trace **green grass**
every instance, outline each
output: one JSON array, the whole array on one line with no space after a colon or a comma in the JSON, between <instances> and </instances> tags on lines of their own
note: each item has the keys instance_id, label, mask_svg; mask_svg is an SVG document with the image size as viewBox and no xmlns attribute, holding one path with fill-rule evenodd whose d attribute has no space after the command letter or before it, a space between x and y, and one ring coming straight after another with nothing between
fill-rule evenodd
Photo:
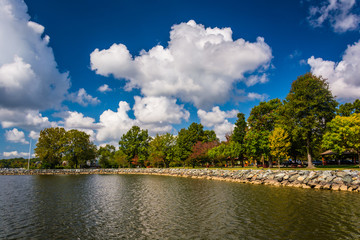
<instances>
[{"instance_id":1,"label":"green grass","mask_svg":"<svg viewBox=\"0 0 360 240\"><path fill-rule=\"evenodd\" d=\"M313 169L309 169L305 167L292 168L290 167L281 167L280 170L318 170L322 171L329 170L360 170L359 165L328 165L326 166L317 166L317 167ZM207 169L218 170L229 170L233 171L242 170L251 170L249 169L256 170L278 170L279 168L275 166L272 168L265 168L261 167L257 168L257 167L250 166L248 167L212 167ZM201 167L195 167L195 169L205 169L207 168ZM188 167L184 167L187 169L192 169L194 168Z\"/></svg>"}]
</instances>

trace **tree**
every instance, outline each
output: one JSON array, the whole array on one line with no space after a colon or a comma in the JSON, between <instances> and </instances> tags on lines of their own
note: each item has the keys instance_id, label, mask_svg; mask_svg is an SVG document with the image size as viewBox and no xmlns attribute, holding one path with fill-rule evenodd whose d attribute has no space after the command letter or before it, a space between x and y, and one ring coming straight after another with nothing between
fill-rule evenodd
<instances>
[{"instance_id":1,"label":"tree","mask_svg":"<svg viewBox=\"0 0 360 240\"><path fill-rule=\"evenodd\" d=\"M355 113L348 117L336 116L332 121L327 124L328 130L323 137L322 146L327 149L330 149L337 153L341 154L346 151L351 151L351 150L355 151L358 155L358 159L360 159L360 113Z\"/></svg>"},{"instance_id":2,"label":"tree","mask_svg":"<svg viewBox=\"0 0 360 240\"><path fill-rule=\"evenodd\" d=\"M237 116L238 118L235 124L235 126L233 132L233 133L230 138L230 141L232 141L240 145L238 146L239 150L237 154L238 159L241 161L242 167L244 167L243 155L245 151L245 146L244 141L246 134L247 129L247 125L245 119L245 115L242 113L238 113ZM232 164L233 166L233 162L232 160Z\"/></svg>"},{"instance_id":3,"label":"tree","mask_svg":"<svg viewBox=\"0 0 360 240\"><path fill-rule=\"evenodd\" d=\"M147 158L149 154L148 149L151 138L148 134L148 130L142 130L137 126L133 126L127 133L122 136L120 141L119 142L119 148L123 153L127 155L127 159L130 164L130 166L136 164L134 165L139 164L143 166L144 166L144 162Z\"/></svg>"},{"instance_id":4,"label":"tree","mask_svg":"<svg viewBox=\"0 0 360 240\"><path fill-rule=\"evenodd\" d=\"M150 152L150 154L149 159L153 166L157 166L162 165L168 168L171 162L174 160L175 154L176 137L169 133L167 133L163 135L156 135L156 137L151 141L149 146Z\"/></svg>"},{"instance_id":5,"label":"tree","mask_svg":"<svg viewBox=\"0 0 360 240\"><path fill-rule=\"evenodd\" d=\"M96 152L96 147L90 140L90 136L84 132L77 130L73 129L66 132L65 135L65 143L63 147L63 151L64 155L63 158L68 161L71 167L76 168L83 166L88 162L86 161L91 161L95 159L97 151Z\"/></svg>"},{"instance_id":6,"label":"tree","mask_svg":"<svg viewBox=\"0 0 360 240\"><path fill-rule=\"evenodd\" d=\"M114 159L115 153L116 151L114 146L112 145L106 144L106 146L102 147L100 147L98 151L99 159L99 163L102 168L109 168L116 167L118 166L114 166Z\"/></svg>"},{"instance_id":7,"label":"tree","mask_svg":"<svg viewBox=\"0 0 360 240\"><path fill-rule=\"evenodd\" d=\"M60 165L63 155L63 148L65 144L65 134L66 132L64 128L48 128L41 130L39 139L34 150L36 155L42 162L42 167L47 168L55 168L55 166Z\"/></svg>"},{"instance_id":8,"label":"tree","mask_svg":"<svg viewBox=\"0 0 360 240\"><path fill-rule=\"evenodd\" d=\"M208 142L217 141L216 135L214 131L207 130L205 131L204 132L202 124L194 123L193 123L187 128L189 129L182 128L178 133L176 148L176 154L180 161L183 162L189 157L192 152L192 147L199 141L204 142Z\"/></svg>"},{"instance_id":9,"label":"tree","mask_svg":"<svg viewBox=\"0 0 360 240\"><path fill-rule=\"evenodd\" d=\"M211 149L218 145L218 141L208 142L204 142L198 141L192 148L192 152L188 158L187 161L188 165L189 164L194 168L196 165L201 164L201 165L204 164L207 159L207 152Z\"/></svg>"},{"instance_id":10,"label":"tree","mask_svg":"<svg viewBox=\"0 0 360 240\"><path fill-rule=\"evenodd\" d=\"M337 112L338 115L347 117L354 113L360 113L360 100L358 99L357 99L352 103L345 103L340 105L336 112Z\"/></svg>"},{"instance_id":11,"label":"tree","mask_svg":"<svg viewBox=\"0 0 360 240\"><path fill-rule=\"evenodd\" d=\"M312 154L314 147L318 145L326 128L326 124L334 118L337 104L330 90L327 81L320 77L317 77L310 73L298 77L292 84L291 89L285 100L284 113L288 125L292 125L292 131L290 134L303 141L303 145L305 146L309 169L313 167L312 160Z\"/></svg>"},{"instance_id":12,"label":"tree","mask_svg":"<svg viewBox=\"0 0 360 240\"><path fill-rule=\"evenodd\" d=\"M269 137L269 143L270 151L271 155L272 155L278 159L278 167L280 167L280 163L281 159L288 158L288 154L291 145L288 133L282 128L280 127L276 127L272 132Z\"/></svg>"},{"instance_id":13,"label":"tree","mask_svg":"<svg viewBox=\"0 0 360 240\"><path fill-rule=\"evenodd\" d=\"M269 145L269 136L275 127L275 123L278 121L279 115L279 110L282 105L281 101L278 99L273 99L267 102L262 102L257 106L253 107L250 113L248 120L249 130L246 135L245 139L246 143L246 148L250 156L254 156L256 157L260 156L263 162L265 157L269 157L270 167L272 164Z\"/></svg>"},{"instance_id":14,"label":"tree","mask_svg":"<svg viewBox=\"0 0 360 240\"><path fill-rule=\"evenodd\" d=\"M225 159L226 163L229 159L230 160L233 167L234 163L234 159L238 157L240 152L244 152L243 146L240 144L234 141L230 141L228 142L223 142L219 145L212 148L207 152L207 156L214 161L216 160L219 161L224 161Z\"/></svg>"}]
</instances>

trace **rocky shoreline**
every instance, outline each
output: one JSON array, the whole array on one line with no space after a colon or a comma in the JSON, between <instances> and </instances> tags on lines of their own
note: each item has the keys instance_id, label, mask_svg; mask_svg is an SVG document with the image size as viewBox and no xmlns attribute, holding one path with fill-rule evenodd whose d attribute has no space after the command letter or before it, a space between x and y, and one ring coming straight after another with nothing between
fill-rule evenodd
<instances>
[{"instance_id":1,"label":"rocky shoreline","mask_svg":"<svg viewBox=\"0 0 360 240\"><path fill-rule=\"evenodd\" d=\"M0 175L68 175L91 174L139 174L160 175L184 177L199 178L213 180L218 180L245 183L296 187L300 188L334 190L360 192L360 171L350 170L322 171L296 170L238 170L200 169L179 169L173 168L169 169L163 168L135 168L133 169L33 169L29 170L23 169L0 169Z\"/></svg>"}]
</instances>

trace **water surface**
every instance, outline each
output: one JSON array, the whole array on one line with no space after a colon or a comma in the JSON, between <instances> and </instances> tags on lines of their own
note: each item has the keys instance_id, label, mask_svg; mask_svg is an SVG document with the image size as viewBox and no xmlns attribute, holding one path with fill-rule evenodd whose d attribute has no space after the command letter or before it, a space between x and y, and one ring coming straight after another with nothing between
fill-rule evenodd
<instances>
[{"instance_id":1,"label":"water surface","mask_svg":"<svg viewBox=\"0 0 360 240\"><path fill-rule=\"evenodd\" d=\"M314 190L255 185L194 179L160 176L134 175L75 175L71 176L0 176L0 239L327 239L360 239L360 194L356 193Z\"/></svg>"}]
</instances>

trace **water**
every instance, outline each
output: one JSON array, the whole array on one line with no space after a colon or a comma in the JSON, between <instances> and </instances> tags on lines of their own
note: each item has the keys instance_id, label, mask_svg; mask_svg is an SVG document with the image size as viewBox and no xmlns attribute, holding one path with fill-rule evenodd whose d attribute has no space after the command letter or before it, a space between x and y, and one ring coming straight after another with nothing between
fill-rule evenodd
<instances>
[{"instance_id":1,"label":"water","mask_svg":"<svg viewBox=\"0 0 360 240\"><path fill-rule=\"evenodd\" d=\"M173 177L137 175L83 175L81 176L0 176L0 239L327 239L360 239L360 195L356 193L286 188Z\"/></svg>"}]
</instances>

